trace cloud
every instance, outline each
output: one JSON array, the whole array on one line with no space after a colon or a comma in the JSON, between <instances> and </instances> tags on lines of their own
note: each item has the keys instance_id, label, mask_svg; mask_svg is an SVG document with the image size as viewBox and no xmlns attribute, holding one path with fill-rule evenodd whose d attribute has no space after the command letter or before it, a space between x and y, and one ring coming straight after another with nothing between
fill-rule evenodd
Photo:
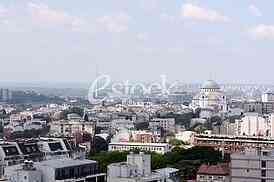
<instances>
[{"instance_id":1,"label":"cloud","mask_svg":"<svg viewBox=\"0 0 274 182\"><path fill-rule=\"evenodd\" d=\"M218 12L217 11L201 7L190 3L185 3L187 4L183 4L181 10L181 15L183 18L187 18L195 20L213 22L228 22L230 19L228 17L224 16Z\"/></svg>"},{"instance_id":2,"label":"cloud","mask_svg":"<svg viewBox=\"0 0 274 182\"><path fill-rule=\"evenodd\" d=\"M84 21L78 17L69 15L69 14L61 10L57 10L49 8L47 5L43 4L41 4L29 3L28 5L29 11L31 15L33 22L40 25L60 25L69 27L73 29L77 29L80 25L84 24Z\"/></svg>"},{"instance_id":3,"label":"cloud","mask_svg":"<svg viewBox=\"0 0 274 182\"><path fill-rule=\"evenodd\" d=\"M254 5L252 3L251 6L250 4L248 8L249 10L254 16L261 17L262 15L261 11Z\"/></svg>"},{"instance_id":4,"label":"cloud","mask_svg":"<svg viewBox=\"0 0 274 182\"><path fill-rule=\"evenodd\" d=\"M261 24L259 25L258 25L254 27L249 30L249 34L253 37L257 39L269 39L274 40L274 25L267 25Z\"/></svg>"},{"instance_id":5,"label":"cloud","mask_svg":"<svg viewBox=\"0 0 274 182\"><path fill-rule=\"evenodd\" d=\"M132 18L128 15L124 13L120 13L116 15L109 15L103 16L99 18L98 18L97 22L101 25L103 29L109 32L114 33L119 33L126 32L128 29L129 23L131 19Z\"/></svg>"}]
</instances>

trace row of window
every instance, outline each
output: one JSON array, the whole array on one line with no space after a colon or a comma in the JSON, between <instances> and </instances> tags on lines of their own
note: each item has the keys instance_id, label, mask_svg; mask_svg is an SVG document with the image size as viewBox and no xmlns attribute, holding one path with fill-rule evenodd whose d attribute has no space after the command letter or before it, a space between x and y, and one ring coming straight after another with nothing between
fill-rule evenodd
<instances>
[{"instance_id":1,"label":"row of window","mask_svg":"<svg viewBox=\"0 0 274 182\"><path fill-rule=\"evenodd\" d=\"M149 151L164 151L164 148L160 147L149 147L133 146L112 146L112 150L133 150L137 149Z\"/></svg>"},{"instance_id":2,"label":"row of window","mask_svg":"<svg viewBox=\"0 0 274 182\"><path fill-rule=\"evenodd\" d=\"M198 179L202 180L206 180L204 179L209 180L223 180L226 178L223 176L212 176L204 175L200 175L199 174Z\"/></svg>"}]
</instances>

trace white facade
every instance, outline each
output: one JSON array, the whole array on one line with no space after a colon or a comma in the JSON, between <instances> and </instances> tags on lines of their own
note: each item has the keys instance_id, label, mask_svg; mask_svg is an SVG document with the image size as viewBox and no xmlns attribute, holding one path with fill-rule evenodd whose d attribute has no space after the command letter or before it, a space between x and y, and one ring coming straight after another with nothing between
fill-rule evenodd
<instances>
[{"instance_id":1,"label":"white facade","mask_svg":"<svg viewBox=\"0 0 274 182\"><path fill-rule=\"evenodd\" d=\"M118 142L116 143L111 143L110 142L108 151L127 151L134 150L149 151L158 153L163 154L164 154L170 151L170 145L167 143L143 143L125 142Z\"/></svg>"},{"instance_id":2,"label":"white facade","mask_svg":"<svg viewBox=\"0 0 274 182\"><path fill-rule=\"evenodd\" d=\"M262 102L274 102L274 93L266 92L268 93L263 93L262 96Z\"/></svg>"},{"instance_id":3,"label":"white facade","mask_svg":"<svg viewBox=\"0 0 274 182\"><path fill-rule=\"evenodd\" d=\"M204 109L211 109L219 111L227 111L227 101L226 97L222 91L221 91L220 87L217 83L212 80L209 80L204 83L205 84L201 87L200 92L197 96L196 95L192 101L192 106L194 107L198 107Z\"/></svg>"},{"instance_id":4,"label":"white facade","mask_svg":"<svg viewBox=\"0 0 274 182\"><path fill-rule=\"evenodd\" d=\"M92 122L86 122L82 120L74 120L70 121L64 120L60 120L62 121L56 121L51 123L51 130L50 128L51 133L57 133L67 135L71 135L78 132L83 133L81 132L86 132L92 134L94 131L94 123Z\"/></svg>"},{"instance_id":5,"label":"white facade","mask_svg":"<svg viewBox=\"0 0 274 182\"><path fill-rule=\"evenodd\" d=\"M29 161L26 161L23 166L19 165L10 167L8 168L5 175L9 182L42 182L42 172L37 170L36 169L33 165L33 162Z\"/></svg>"},{"instance_id":6,"label":"white facade","mask_svg":"<svg viewBox=\"0 0 274 182\"><path fill-rule=\"evenodd\" d=\"M180 140L184 142L185 143L190 144L194 142L195 132L191 131L182 131L184 132L180 132L176 133L175 138L178 140Z\"/></svg>"},{"instance_id":7,"label":"white facade","mask_svg":"<svg viewBox=\"0 0 274 182\"><path fill-rule=\"evenodd\" d=\"M263 117L256 113L246 113L244 118L241 119L239 124L240 130L239 135L258 136L268 136L274 138L274 114L267 115L269 116L267 117Z\"/></svg>"},{"instance_id":8,"label":"white facade","mask_svg":"<svg viewBox=\"0 0 274 182\"><path fill-rule=\"evenodd\" d=\"M127 160L126 162L116 163L110 164L108 167L108 172L107 181L114 182L157 182L168 181L172 182L179 181L177 177L178 170L177 169L169 168L159 169L153 172L151 170L151 156L149 155L143 154L145 153L135 154L132 153L127 156Z\"/></svg>"},{"instance_id":9,"label":"white facade","mask_svg":"<svg viewBox=\"0 0 274 182\"><path fill-rule=\"evenodd\" d=\"M20 165L8 167L5 175L9 180L11 182L88 182L92 181L99 182L105 182L105 174L101 173L96 173L98 172L97 168L97 162L89 160L80 160L65 159L61 160L50 160L34 163L32 167L25 167Z\"/></svg>"},{"instance_id":10,"label":"white facade","mask_svg":"<svg viewBox=\"0 0 274 182\"><path fill-rule=\"evenodd\" d=\"M274 138L274 114L272 114L265 116L261 116L260 114L256 113L245 113L245 115L242 119L238 120L235 121L235 123L231 123L227 121L223 122L222 126L221 127L221 134L239 136L265 136Z\"/></svg>"},{"instance_id":11,"label":"white facade","mask_svg":"<svg viewBox=\"0 0 274 182\"><path fill-rule=\"evenodd\" d=\"M266 119L260 116L256 113L247 113L244 118L241 119L241 126L240 135L257 136L266 136L266 133L268 129L268 124Z\"/></svg>"}]
</instances>

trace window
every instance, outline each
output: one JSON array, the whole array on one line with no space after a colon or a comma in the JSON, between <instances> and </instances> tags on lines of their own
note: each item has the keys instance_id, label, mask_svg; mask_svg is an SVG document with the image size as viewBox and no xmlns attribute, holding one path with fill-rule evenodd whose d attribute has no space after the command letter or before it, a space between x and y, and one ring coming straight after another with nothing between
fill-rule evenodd
<instances>
[{"instance_id":1,"label":"window","mask_svg":"<svg viewBox=\"0 0 274 182\"><path fill-rule=\"evenodd\" d=\"M266 177L266 170L262 170L261 172L261 176L264 177Z\"/></svg>"},{"instance_id":2,"label":"window","mask_svg":"<svg viewBox=\"0 0 274 182\"><path fill-rule=\"evenodd\" d=\"M264 168L266 168L266 161L262 161L261 163L261 167Z\"/></svg>"}]
</instances>

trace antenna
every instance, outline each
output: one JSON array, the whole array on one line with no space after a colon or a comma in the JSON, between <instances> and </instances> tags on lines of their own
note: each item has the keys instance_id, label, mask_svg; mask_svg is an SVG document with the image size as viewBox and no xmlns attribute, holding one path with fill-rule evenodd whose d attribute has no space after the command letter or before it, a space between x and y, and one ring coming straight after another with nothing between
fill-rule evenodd
<instances>
[{"instance_id":1,"label":"antenna","mask_svg":"<svg viewBox=\"0 0 274 182\"><path fill-rule=\"evenodd\" d=\"M98 75L98 65L96 61L95 63L95 81L97 79ZM98 83L96 81L96 91L98 88Z\"/></svg>"}]
</instances>

